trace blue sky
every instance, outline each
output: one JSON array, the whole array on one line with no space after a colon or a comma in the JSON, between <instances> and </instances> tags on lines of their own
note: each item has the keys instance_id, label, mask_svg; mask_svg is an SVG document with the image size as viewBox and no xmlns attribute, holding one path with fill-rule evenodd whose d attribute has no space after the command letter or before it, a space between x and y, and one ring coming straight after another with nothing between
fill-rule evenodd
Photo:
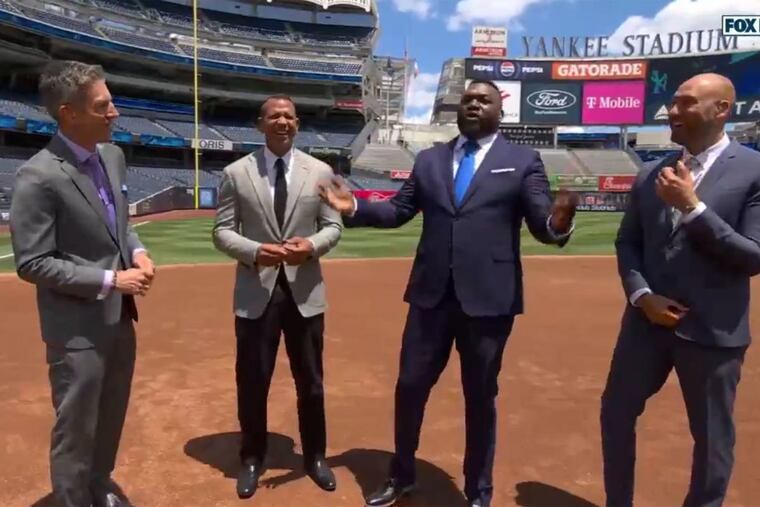
<instances>
[{"instance_id":1,"label":"blue sky","mask_svg":"<svg viewBox=\"0 0 760 507\"><path fill-rule=\"evenodd\" d=\"M508 55L514 57L524 57L522 36L610 36L643 33L662 33L700 29L719 28L721 14L760 14L760 0L626 0L377 0L382 33L375 53L379 55L403 56L405 43L410 57L416 59L421 73L411 86L407 101L407 121L427 124L442 64L447 58L469 56L471 41L471 26L476 25L499 26L508 28ZM743 44L758 44L744 39Z\"/></svg>"}]
</instances>

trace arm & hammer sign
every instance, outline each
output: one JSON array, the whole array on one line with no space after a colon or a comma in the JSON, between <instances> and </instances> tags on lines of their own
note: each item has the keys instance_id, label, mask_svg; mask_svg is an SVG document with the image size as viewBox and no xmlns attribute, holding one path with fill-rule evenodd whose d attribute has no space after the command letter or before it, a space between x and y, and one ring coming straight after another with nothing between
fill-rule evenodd
<instances>
[{"instance_id":1,"label":"arm & hammer sign","mask_svg":"<svg viewBox=\"0 0 760 507\"><path fill-rule=\"evenodd\" d=\"M722 18L722 31L724 36L760 36L760 15L747 16L745 15L724 15Z\"/></svg>"}]
</instances>

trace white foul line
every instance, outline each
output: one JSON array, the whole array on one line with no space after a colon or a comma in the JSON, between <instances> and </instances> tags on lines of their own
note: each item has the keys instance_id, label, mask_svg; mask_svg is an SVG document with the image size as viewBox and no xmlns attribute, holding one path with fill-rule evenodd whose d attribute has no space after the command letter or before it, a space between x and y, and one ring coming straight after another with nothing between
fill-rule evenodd
<instances>
[{"instance_id":1,"label":"white foul line","mask_svg":"<svg viewBox=\"0 0 760 507\"><path fill-rule=\"evenodd\" d=\"M139 227L143 225L151 223L151 221L145 221L133 225L133 228Z\"/></svg>"},{"instance_id":2,"label":"white foul line","mask_svg":"<svg viewBox=\"0 0 760 507\"><path fill-rule=\"evenodd\" d=\"M9 254L0 256L0 260L4 260L5 259L14 257L14 254L12 253Z\"/></svg>"}]
</instances>

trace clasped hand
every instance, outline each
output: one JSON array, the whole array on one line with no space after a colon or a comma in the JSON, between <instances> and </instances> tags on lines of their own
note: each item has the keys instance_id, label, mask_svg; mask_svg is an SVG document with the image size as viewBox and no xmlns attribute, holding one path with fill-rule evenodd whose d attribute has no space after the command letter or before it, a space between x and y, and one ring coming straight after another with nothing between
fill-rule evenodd
<instances>
[{"instance_id":1,"label":"clasped hand","mask_svg":"<svg viewBox=\"0 0 760 507\"><path fill-rule=\"evenodd\" d=\"M284 263L291 265L299 265L304 263L313 253L313 244L307 239L297 236L288 239L281 244L262 244L258 251L256 260L257 264L264 266L275 266Z\"/></svg>"}]
</instances>

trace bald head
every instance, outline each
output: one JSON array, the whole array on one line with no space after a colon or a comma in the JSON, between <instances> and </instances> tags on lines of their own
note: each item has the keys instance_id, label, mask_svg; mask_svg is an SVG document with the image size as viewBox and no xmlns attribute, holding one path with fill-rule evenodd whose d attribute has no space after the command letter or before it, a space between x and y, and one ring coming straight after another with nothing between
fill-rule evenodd
<instances>
[{"instance_id":1,"label":"bald head","mask_svg":"<svg viewBox=\"0 0 760 507\"><path fill-rule=\"evenodd\" d=\"M727 101L732 105L736 102L736 93L734 85L729 79L722 75L714 73L703 73L695 76L683 83L682 86L689 86L700 92L700 95L710 96L713 100L722 100Z\"/></svg>"},{"instance_id":2,"label":"bald head","mask_svg":"<svg viewBox=\"0 0 760 507\"><path fill-rule=\"evenodd\" d=\"M725 125L729 119L736 100L736 92L733 84L727 77L714 73L704 73L696 75L682 83L675 93L668 112L671 129L671 139L675 142L684 146L693 154L697 154L718 141L723 135Z\"/></svg>"}]
</instances>

